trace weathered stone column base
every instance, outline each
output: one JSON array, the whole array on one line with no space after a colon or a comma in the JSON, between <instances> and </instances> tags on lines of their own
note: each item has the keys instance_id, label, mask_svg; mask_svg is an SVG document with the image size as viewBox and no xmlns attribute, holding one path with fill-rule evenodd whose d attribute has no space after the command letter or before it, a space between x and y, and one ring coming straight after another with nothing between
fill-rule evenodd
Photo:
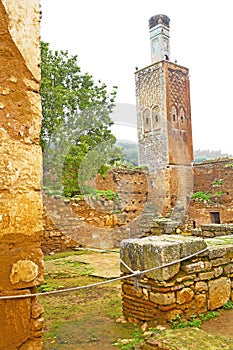
<instances>
[{"instance_id":1,"label":"weathered stone column base","mask_svg":"<svg viewBox=\"0 0 233 350\"><path fill-rule=\"evenodd\" d=\"M218 238L218 243L213 239L208 241L208 250L206 242L202 238L173 235L163 235L161 236L152 236L141 239L130 239L122 241L121 248L121 259L134 271L141 271L169 264L169 266L144 273L137 282L137 277L124 279L122 283L122 294L123 314L132 323L142 323L146 322L155 325L175 321L176 317L187 320L193 315L205 314L208 311L220 308L230 300L233 300L233 244L229 244L229 236L226 236L228 245L224 242L225 237ZM129 270L121 263L121 270L124 275L130 274ZM200 251L204 251L202 253L189 258L181 262L178 261ZM170 264L175 261L176 263Z\"/></svg>"}]
</instances>

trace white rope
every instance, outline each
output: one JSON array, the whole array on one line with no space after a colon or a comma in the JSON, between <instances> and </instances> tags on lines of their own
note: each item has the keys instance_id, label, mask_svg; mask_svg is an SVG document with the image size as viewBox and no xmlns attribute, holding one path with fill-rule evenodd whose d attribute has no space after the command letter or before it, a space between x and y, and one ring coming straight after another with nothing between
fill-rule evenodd
<instances>
[{"instance_id":1,"label":"white rope","mask_svg":"<svg viewBox=\"0 0 233 350\"><path fill-rule=\"evenodd\" d=\"M202 250L185 257L175 261L173 261L164 265L160 266L159 266L145 270L141 271L135 271L130 268L121 258L120 260L122 264L123 262L123 264L130 272L134 273L134 277L136 275L143 275L143 274L157 270L161 268L167 267L172 265L183 261L193 257L202 253L208 250L208 247Z\"/></svg>"},{"instance_id":2,"label":"white rope","mask_svg":"<svg viewBox=\"0 0 233 350\"><path fill-rule=\"evenodd\" d=\"M69 292L72 291L76 291L89 288L100 286L106 284L125 279L133 277L136 277L136 285L139 278L144 274L156 270L167 267L191 258L204 252L208 250L208 246L207 248L175 261L166 264L161 266L159 266L142 271L135 271L130 268L121 258L120 262L132 273L128 275L118 277L104 281L82 286L70 287L71 288L62 289L51 291L39 293L26 294L18 295L12 295L0 296L0 300L17 299L21 299L23 298L34 297L52 295L56 294Z\"/></svg>"}]
</instances>

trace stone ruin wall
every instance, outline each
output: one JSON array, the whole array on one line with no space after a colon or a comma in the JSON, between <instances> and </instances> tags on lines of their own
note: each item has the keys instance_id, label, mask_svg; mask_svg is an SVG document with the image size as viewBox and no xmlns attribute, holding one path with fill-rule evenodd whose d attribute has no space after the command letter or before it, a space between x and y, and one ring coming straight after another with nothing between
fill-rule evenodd
<instances>
[{"instance_id":1,"label":"stone ruin wall","mask_svg":"<svg viewBox=\"0 0 233 350\"><path fill-rule=\"evenodd\" d=\"M232 159L203 162L195 165L193 170L185 166L175 167L171 166L167 170L162 170L156 174L148 173L144 170L138 170L116 169L109 173L105 180L99 177L91 185L98 189L115 191L119 193L121 200L117 205L114 201L93 201L87 197L83 200L72 200L68 202L58 198L44 196L44 202L49 215L44 214L45 235L43 241L43 248L44 252L63 250L79 245L98 247L115 247L119 246L121 239L152 234L170 233L162 228L163 221L156 222L155 217L162 210L169 212L169 208L175 208L172 215L172 220L178 221L180 215L185 215L185 222L189 229L193 229L193 220L198 229L204 224L210 224L210 212L219 210L222 223L232 223L233 211L233 192L231 184L233 174ZM193 172L194 170L194 191L213 192L222 191L224 195L213 197L217 202L207 203L189 199L193 186ZM213 186L214 181L223 179L222 186ZM177 205L177 200L183 204L184 210ZM157 198L155 207L154 200L155 196ZM167 228L170 224L164 221ZM174 228L171 233L176 233Z\"/></svg>"},{"instance_id":2,"label":"stone ruin wall","mask_svg":"<svg viewBox=\"0 0 233 350\"><path fill-rule=\"evenodd\" d=\"M221 236L233 235L233 224L204 224L199 227L201 228L196 228L191 230L193 236L196 236L204 238L211 238Z\"/></svg>"},{"instance_id":3,"label":"stone ruin wall","mask_svg":"<svg viewBox=\"0 0 233 350\"><path fill-rule=\"evenodd\" d=\"M0 112L0 147L1 151L0 166L0 281L0 296L30 294L36 292L36 287L43 281L43 257L41 249L42 225L42 204L40 179L41 169L41 150L39 144L39 137L41 121L41 106L39 93L40 75L40 55L39 0L0 0L0 7ZM42 349L43 318L41 316L43 311L34 297L8 300L0 299L0 349L5 350L17 349L21 350L32 349Z\"/></svg>"},{"instance_id":4,"label":"stone ruin wall","mask_svg":"<svg viewBox=\"0 0 233 350\"><path fill-rule=\"evenodd\" d=\"M82 199L75 199L65 200L57 196L52 196L44 195L44 222L45 232L42 244L45 253L53 251L65 250L77 246L86 246L101 249L119 247L121 240L129 237L142 235L144 230L147 230L147 226L152 224L147 219L146 215L148 188L148 183L147 172L143 170L113 169L104 180L99 176L92 185L97 189L104 190L110 190L118 193L119 200L105 200L102 198L95 200L87 195Z\"/></svg>"},{"instance_id":5,"label":"stone ruin wall","mask_svg":"<svg viewBox=\"0 0 233 350\"><path fill-rule=\"evenodd\" d=\"M210 216L210 212L220 212L220 222L229 224L233 222L233 190L232 186L233 172L233 159L219 159L212 161L206 161L202 163L194 164L194 192L200 191L212 193L212 203L206 202L202 202L198 200L192 200L188 212L189 222L191 228L195 220L196 227L200 227L203 224L211 224ZM216 180L222 180L222 185L213 185ZM222 195L213 196L217 193L222 193Z\"/></svg>"},{"instance_id":6,"label":"stone ruin wall","mask_svg":"<svg viewBox=\"0 0 233 350\"><path fill-rule=\"evenodd\" d=\"M205 252L188 259L184 261L173 264L165 268L146 273L140 277L137 283L137 287L135 290L135 278L128 278L123 280L122 285L122 292L123 314L130 322L137 323L142 323L146 322L152 325L164 324L173 321L178 316L185 320L191 319L192 315L197 316L219 308L226 304L229 300L233 300L233 239L228 236L208 239L208 244L203 238L166 235L158 237L149 237L141 239L131 239L123 241L121 245L121 258L129 267L135 271L141 271L173 262L207 248ZM132 273L121 263L122 276Z\"/></svg>"}]
</instances>

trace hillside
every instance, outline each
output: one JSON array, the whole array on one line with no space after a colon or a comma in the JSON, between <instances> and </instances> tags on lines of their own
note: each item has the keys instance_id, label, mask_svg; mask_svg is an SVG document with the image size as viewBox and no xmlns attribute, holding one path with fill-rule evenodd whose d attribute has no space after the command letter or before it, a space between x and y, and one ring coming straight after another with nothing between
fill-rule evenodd
<instances>
[{"instance_id":1,"label":"hillside","mask_svg":"<svg viewBox=\"0 0 233 350\"><path fill-rule=\"evenodd\" d=\"M125 155L126 156L126 160L134 164L134 165L138 165L138 144L132 141L125 140L127 141L117 141L117 146L122 147ZM206 149L208 150L203 150L197 149L199 150L194 150L194 159L195 163L218 158L231 157L233 156L231 155L226 153L222 153L221 150L212 150Z\"/></svg>"}]
</instances>

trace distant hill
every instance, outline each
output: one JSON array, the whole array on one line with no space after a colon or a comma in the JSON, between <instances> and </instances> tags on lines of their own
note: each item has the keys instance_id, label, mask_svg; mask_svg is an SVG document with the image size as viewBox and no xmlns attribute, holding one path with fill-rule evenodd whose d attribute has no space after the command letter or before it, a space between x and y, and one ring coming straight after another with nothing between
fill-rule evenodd
<instances>
[{"instance_id":1,"label":"distant hill","mask_svg":"<svg viewBox=\"0 0 233 350\"><path fill-rule=\"evenodd\" d=\"M123 148L123 152L125 155L125 159L128 161L132 163L136 166L138 165L138 144L132 141L126 140L128 141L117 141L116 144L118 147L122 147Z\"/></svg>"},{"instance_id":2,"label":"distant hill","mask_svg":"<svg viewBox=\"0 0 233 350\"><path fill-rule=\"evenodd\" d=\"M225 153L221 153L221 150L214 151L212 150L203 150L197 149L199 150L194 150L194 157L195 163L198 162L202 162L206 160L216 159L217 158L232 157L232 155Z\"/></svg>"},{"instance_id":3,"label":"distant hill","mask_svg":"<svg viewBox=\"0 0 233 350\"><path fill-rule=\"evenodd\" d=\"M125 155L126 156L126 160L132 163L136 166L138 165L138 144L132 141L127 140L125 141L118 141L116 142L117 146L122 147ZM231 157L233 156L225 153L221 153L221 150L203 150L197 149L199 150L194 150L194 157L195 163L218 158Z\"/></svg>"}]
</instances>

